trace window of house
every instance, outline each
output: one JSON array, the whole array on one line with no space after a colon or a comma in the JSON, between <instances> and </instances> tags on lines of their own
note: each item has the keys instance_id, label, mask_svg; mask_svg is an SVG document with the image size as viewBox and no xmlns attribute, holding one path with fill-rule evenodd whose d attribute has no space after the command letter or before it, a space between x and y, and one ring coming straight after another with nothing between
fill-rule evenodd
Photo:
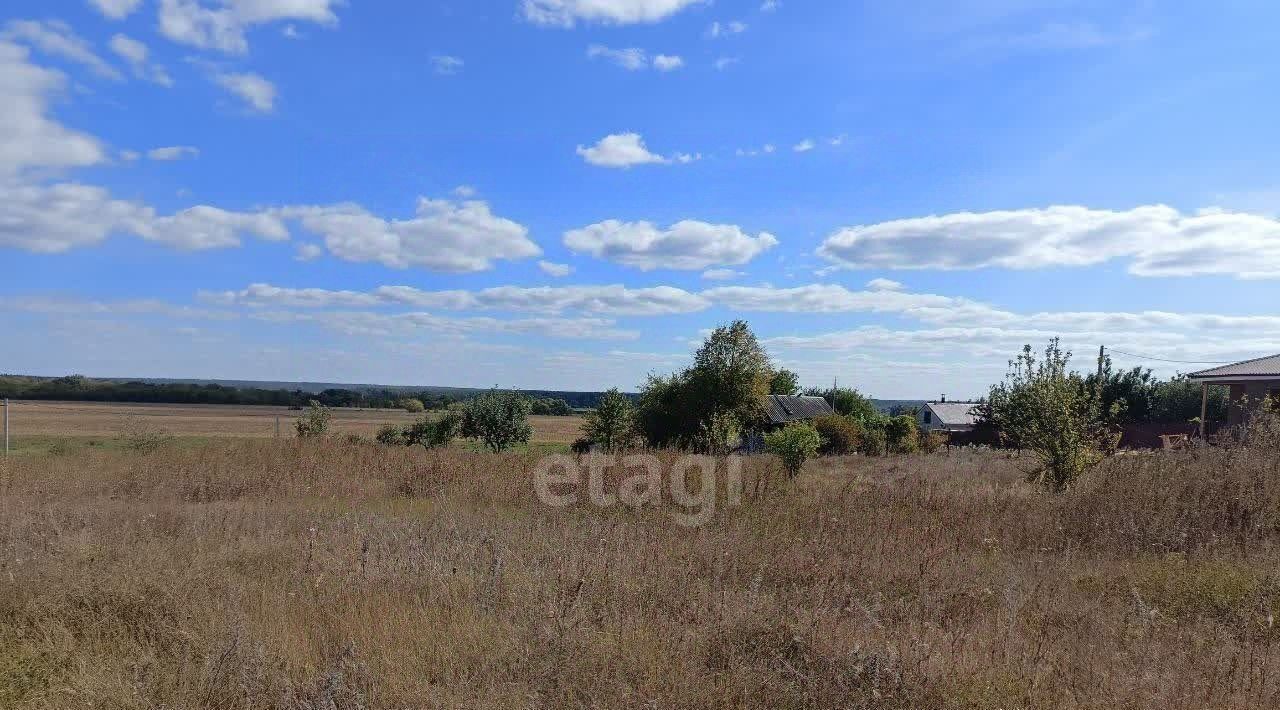
<instances>
[{"instance_id":1,"label":"window of house","mask_svg":"<svg viewBox=\"0 0 1280 710\"><path fill-rule=\"evenodd\" d=\"M932 424L932 412L929 410L925 410L923 414L923 420L925 424Z\"/></svg>"}]
</instances>

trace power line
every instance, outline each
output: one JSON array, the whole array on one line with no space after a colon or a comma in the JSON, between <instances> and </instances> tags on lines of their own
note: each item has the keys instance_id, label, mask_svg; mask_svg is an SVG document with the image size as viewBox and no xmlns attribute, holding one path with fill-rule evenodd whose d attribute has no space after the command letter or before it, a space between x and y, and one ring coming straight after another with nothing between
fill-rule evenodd
<instances>
[{"instance_id":1,"label":"power line","mask_svg":"<svg viewBox=\"0 0 1280 710\"><path fill-rule=\"evenodd\" d=\"M1135 358L1141 359L1168 363L1181 364L1210 365L1222 365L1231 364L1231 361L1197 361L1181 360L1162 358L1131 353L1112 348L1108 348L1109 352Z\"/></svg>"}]
</instances>

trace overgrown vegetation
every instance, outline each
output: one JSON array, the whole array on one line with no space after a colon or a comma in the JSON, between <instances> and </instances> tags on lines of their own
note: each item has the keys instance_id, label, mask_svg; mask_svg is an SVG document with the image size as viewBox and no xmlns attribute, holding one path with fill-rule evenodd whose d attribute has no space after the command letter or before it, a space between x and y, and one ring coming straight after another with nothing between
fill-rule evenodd
<instances>
[{"instance_id":1,"label":"overgrown vegetation","mask_svg":"<svg viewBox=\"0 0 1280 710\"><path fill-rule=\"evenodd\" d=\"M823 439L813 426L803 423L794 423L767 434L764 439L766 450L779 457L789 477L794 478L800 473L807 461L817 455L823 444Z\"/></svg>"},{"instance_id":2,"label":"overgrown vegetation","mask_svg":"<svg viewBox=\"0 0 1280 710\"><path fill-rule=\"evenodd\" d=\"M545 507L531 493L534 456L347 445L335 436L311 441L226 441L154 452L83 450L60 456L14 457L0 468L0 706L9 707L215 708L230 710L569 707L826 708L1259 708L1280 706L1280 665L1274 621L1280 597L1280 481L1274 474L1279 442L1256 434L1247 446L1109 458L1059 496L1024 482L1019 459L1005 452L963 451L902 459L813 459L798 482L754 496L769 459L746 461L743 506L719 510L696 532L673 523L671 500L641 508ZM610 492L631 472L608 470L603 483Z\"/></svg>"},{"instance_id":3,"label":"overgrown vegetation","mask_svg":"<svg viewBox=\"0 0 1280 710\"><path fill-rule=\"evenodd\" d=\"M1043 358L1037 359L1029 345L1011 363L1006 380L992 387L989 397L987 415L1007 445L1034 453L1039 463L1028 475L1056 491L1064 490L1115 446L1118 436L1107 423L1114 420L1117 407L1113 404L1106 412L1096 391L1090 391L1084 378L1070 370L1071 353L1062 350L1056 338L1045 349Z\"/></svg>"}]
</instances>

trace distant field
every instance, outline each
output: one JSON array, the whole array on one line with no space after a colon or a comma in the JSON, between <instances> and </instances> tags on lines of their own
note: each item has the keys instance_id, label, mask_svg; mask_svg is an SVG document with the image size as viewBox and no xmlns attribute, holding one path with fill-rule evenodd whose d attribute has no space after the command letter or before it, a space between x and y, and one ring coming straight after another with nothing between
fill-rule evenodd
<instances>
[{"instance_id":1,"label":"distant field","mask_svg":"<svg viewBox=\"0 0 1280 710\"><path fill-rule=\"evenodd\" d=\"M181 438L272 438L279 418L282 436L292 436L293 424L301 413L284 407L56 402L14 402L11 423L11 434L17 446L22 447L23 441L42 442L64 437L85 438L113 438L124 432L143 428ZM393 410L333 409L332 431L344 434L350 433L371 437L385 424L405 425L419 416ZM581 419L577 417L531 417L534 430L532 444L568 444L580 436Z\"/></svg>"}]
</instances>

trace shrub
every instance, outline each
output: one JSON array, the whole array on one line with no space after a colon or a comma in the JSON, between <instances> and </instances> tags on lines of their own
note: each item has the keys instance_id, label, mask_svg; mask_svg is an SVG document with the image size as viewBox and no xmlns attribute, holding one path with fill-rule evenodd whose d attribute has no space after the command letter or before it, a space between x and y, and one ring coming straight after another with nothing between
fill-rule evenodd
<instances>
[{"instance_id":1,"label":"shrub","mask_svg":"<svg viewBox=\"0 0 1280 710\"><path fill-rule=\"evenodd\" d=\"M332 415L328 408L312 399L305 414L295 422L298 438L316 438L324 436L327 432Z\"/></svg>"},{"instance_id":2,"label":"shrub","mask_svg":"<svg viewBox=\"0 0 1280 710\"><path fill-rule=\"evenodd\" d=\"M429 449L434 449L446 447L458 436L462 423L462 417L456 413L447 413L440 418L425 417L404 430L401 435L402 443L407 446L419 445Z\"/></svg>"},{"instance_id":3,"label":"shrub","mask_svg":"<svg viewBox=\"0 0 1280 710\"><path fill-rule=\"evenodd\" d=\"M931 454L935 453L948 445L950 440L949 433L938 431L933 431L929 432L921 431L919 434L919 449L925 453Z\"/></svg>"},{"instance_id":4,"label":"shrub","mask_svg":"<svg viewBox=\"0 0 1280 710\"><path fill-rule=\"evenodd\" d=\"M823 442L822 438L812 425L801 423L793 423L779 430L770 433L765 436L766 450L780 458L789 476L794 477L799 474L805 462L817 454Z\"/></svg>"},{"instance_id":5,"label":"shrub","mask_svg":"<svg viewBox=\"0 0 1280 710\"><path fill-rule=\"evenodd\" d=\"M585 438L599 445L606 451L611 453L624 450L630 447L634 438L633 419L633 409L629 399L615 388L604 393L597 407L585 416L582 429Z\"/></svg>"},{"instance_id":6,"label":"shrub","mask_svg":"<svg viewBox=\"0 0 1280 710\"><path fill-rule=\"evenodd\" d=\"M477 396L468 402L466 413L461 428L463 435L483 441L486 446L495 453L504 451L518 444L526 444L532 436L532 428L528 420L531 410L531 403L528 397L516 392L495 390Z\"/></svg>"},{"instance_id":7,"label":"shrub","mask_svg":"<svg viewBox=\"0 0 1280 710\"><path fill-rule=\"evenodd\" d=\"M812 425L823 439L823 444L819 453L826 456L851 454L857 451L862 439L860 428L856 421L844 416L836 415L829 415L814 419Z\"/></svg>"},{"instance_id":8,"label":"shrub","mask_svg":"<svg viewBox=\"0 0 1280 710\"><path fill-rule=\"evenodd\" d=\"M389 446L400 446L404 445L404 432L401 428L391 424L387 424L380 429L375 438L378 443Z\"/></svg>"},{"instance_id":9,"label":"shrub","mask_svg":"<svg viewBox=\"0 0 1280 710\"><path fill-rule=\"evenodd\" d=\"M396 407L410 413L422 413L427 409L421 400L414 398L403 398L396 402Z\"/></svg>"},{"instance_id":10,"label":"shrub","mask_svg":"<svg viewBox=\"0 0 1280 710\"><path fill-rule=\"evenodd\" d=\"M858 451L862 454L869 457L874 457L885 456L888 452L888 444L886 434L884 428L880 427L870 427L863 430Z\"/></svg>"},{"instance_id":11,"label":"shrub","mask_svg":"<svg viewBox=\"0 0 1280 710\"><path fill-rule=\"evenodd\" d=\"M908 454L918 452L919 434L915 417L908 415L901 415L887 419L885 427L886 442L889 452L897 454Z\"/></svg>"}]
</instances>

